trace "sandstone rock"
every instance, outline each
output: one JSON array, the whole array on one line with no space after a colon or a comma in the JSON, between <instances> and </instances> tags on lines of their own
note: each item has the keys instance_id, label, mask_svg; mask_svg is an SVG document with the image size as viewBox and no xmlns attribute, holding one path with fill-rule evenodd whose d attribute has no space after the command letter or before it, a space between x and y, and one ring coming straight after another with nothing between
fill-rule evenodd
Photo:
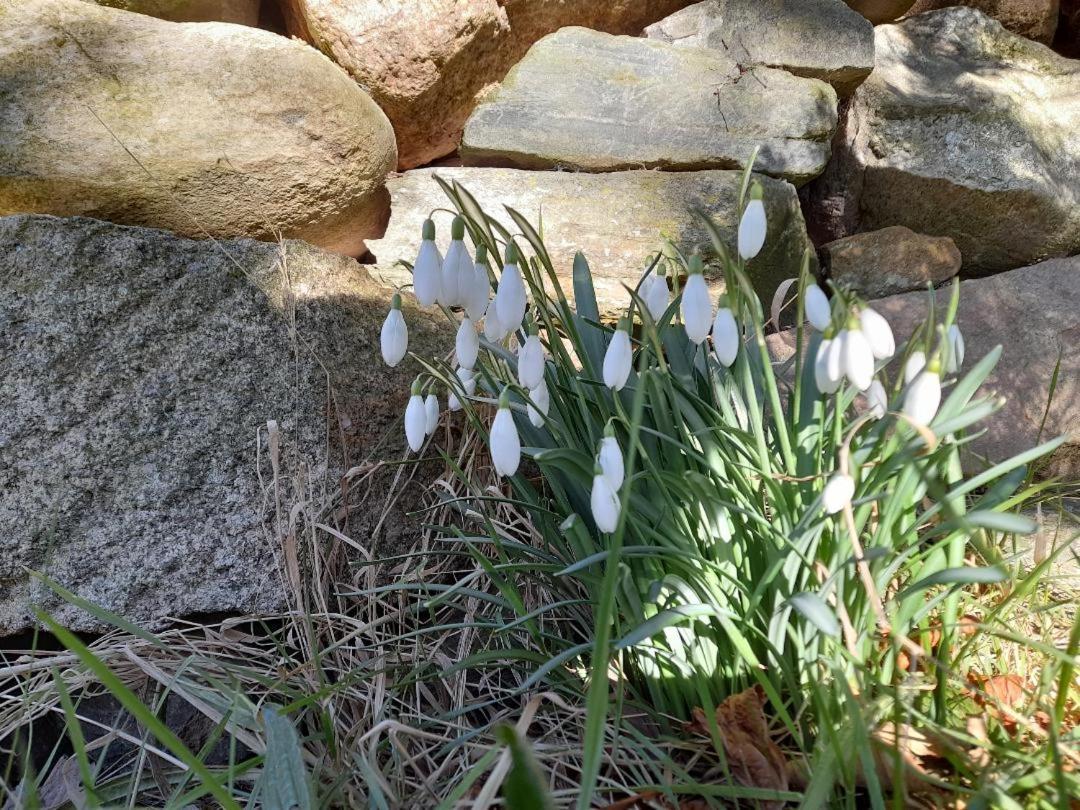
<instances>
[{"instance_id":1,"label":"sandstone rock","mask_svg":"<svg viewBox=\"0 0 1080 810\"><path fill-rule=\"evenodd\" d=\"M961 252L965 274L974 276L997 272L1080 251L1080 94L1080 63L1062 58L1045 47L1011 33L980 12L963 6L914 16L898 24L876 27L877 68L856 92L844 117L828 171L809 189L809 209L828 220L813 223L814 232L827 241L859 231L901 224L919 233L952 237Z\"/></svg>"},{"instance_id":2,"label":"sandstone rock","mask_svg":"<svg viewBox=\"0 0 1080 810\"><path fill-rule=\"evenodd\" d=\"M414 261L423 221L432 210L452 206L434 179L434 175L467 188L485 211L513 232L517 230L503 206L512 207L534 224L542 220L545 242L565 289L570 293L573 256L580 249L590 263L602 312L610 314L627 306L630 299L622 284L635 285L650 256L663 248L668 239L686 253L700 247L708 259L708 238L690 210L698 206L711 215L733 248L739 215L735 209L741 172L711 171L676 173L641 171L596 174L467 168L415 169L389 181L393 212L385 237L370 244L377 262L376 274L391 284L411 283L410 272L394 264L400 260ZM797 274L804 251L810 246L793 186L761 175L769 228L764 250L748 265L758 290L768 301L780 280ZM444 250L449 241L449 213L436 211L437 241Z\"/></svg>"},{"instance_id":3,"label":"sandstone rock","mask_svg":"<svg viewBox=\"0 0 1080 810\"><path fill-rule=\"evenodd\" d=\"M155 624L167 615L280 610L287 602L278 568L279 525L288 526L294 474L336 491L341 468L362 462L401 415L417 365L410 360L391 371L379 359L379 334L390 294L353 261L295 241L277 245L247 240L191 240L156 230L118 226L91 219L22 215L0 218L0 592L0 637L30 625L29 606L40 606L76 630L101 630L99 622L63 602L25 570L38 570L90 601L140 622ZM376 509L354 508L356 525L341 528L368 543L389 491L388 476L372 483ZM413 309L406 311L413 348L431 354L453 342ZM271 418L281 425L278 514L266 427ZM401 543L405 516L393 511L385 543Z\"/></svg>"},{"instance_id":4,"label":"sandstone rock","mask_svg":"<svg viewBox=\"0 0 1080 810\"><path fill-rule=\"evenodd\" d=\"M498 165L525 168L572 168L601 172L643 167L686 170L743 167L756 145L762 148L755 169L800 184L824 170L836 121L836 93L828 84L770 68L752 67L745 74L728 53L672 45L640 38L613 36L581 28L565 28L537 42L508 75L499 89L482 100L467 123L460 148L465 165Z\"/></svg>"},{"instance_id":5,"label":"sandstone rock","mask_svg":"<svg viewBox=\"0 0 1080 810\"><path fill-rule=\"evenodd\" d=\"M903 226L893 226L848 237L823 245L820 250L823 272L834 281L848 287L865 298L876 298L916 290L925 290L928 282L936 285L956 275L961 265L961 255L951 238L933 237L917 234Z\"/></svg>"},{"instance_id":6,"label":"sandstone rock","mask_svg":"<svg viewBox=\"0 0 1080 810\"><path fill-rule=\"evenodd\" d=\"M872 25L840 0L805 0L797 4L782 0L702 0L648 27L645 31L647 37L677 45L724 51L745 66L760 65L782 69L798 76L821 79L831 84L840 96L848 96L864 79L874 67L874 37Z\"/></svg>"},{"instance_id":7,"label":"sandstone rock","mask_svg":"<svg viewBox=\"0 0 1080 810\"><path fill-rule=\"evenodd\" d=\"M346 74L308 46L253 28L214 23L180 24L72 0L29 0L0 8L0 213L32 212L90 216L122 223L151 225L191 235L299 238L349 255L363 252L363 238L379 228L386 217L383 179L395 162L393 135L387 119Z\"/></svg>"},{"instance_id":8,"label":"sandstone rock","mask_svg":"<svg viewBox=\"0 0 1080 810\"><path fill-rule=\"evenodd\" d=\"M1058 22L1059 0L959 0L917 0L908 13L913 15L956 5L970 6L979 10L1002 23L1005 28L1019 35L1047 44L1051 43Z\"/></svg>"},{"instance_id":9,"label":"sandstone rock","mask_svg":"<svg viewBox=\"0 0 1080 810\"><path fill-rule=\"evenodd\" d=\"M261 0L84 0L101 5L147 15L176 22L224 22L254 26L258 24Z\"/></svg>"},{"instance_id":10,"label":"sandstone rock","mask_svg":"<svg viewBox=\"0 0 1080 810\"><path fill-rule=\"evenodd\" d=\"M894 21L904 15L914 4L915 0L843 0L847 5L864 16L875 25Z\"/></svg>"},{"instance_id":11,"label":"sandstone rock","mask_svg":"<svg viewBox=\"0 0 1080 810\"><path fill-rule=\"evenodd\" d=\"M393 123L398 145L399 168L406 169L428 163L455 150L478 94L501 80L535 40L566 25L580 25L613 33L638 33L647 25L688 4L689 0L573 0L381 0L377 3L360 0L283 0L289 31L329 54L369 91Z\"/></svg>"}]
</instances>

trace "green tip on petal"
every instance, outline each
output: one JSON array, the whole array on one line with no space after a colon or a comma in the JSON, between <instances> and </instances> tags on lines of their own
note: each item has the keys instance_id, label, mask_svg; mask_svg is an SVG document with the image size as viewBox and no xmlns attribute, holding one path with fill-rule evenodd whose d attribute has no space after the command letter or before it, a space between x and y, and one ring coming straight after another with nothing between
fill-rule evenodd
<instances>
[{"instance_id":1,"label":"green tip on petal","mask_svg":"<svg viewBox=\"0 0 1080 810\"><path fill-rule=\"evenodd\" d=\"M394 293L392 297L391 304L391 308L396 310L400 310L402 305L402 301L400 293Z\"/></svg>"},{"instance_id":2,"label":"green tip on petal","mask_svg":"<svg viewBox=\"0 0 1080 810\"><path fill-rule=\"evenodd\" d=\"M499 409L508 409L510 404L510 394L509 387L504 387L499 397L498 404Z\"/></svg>"},{"instance_id":3,"label":"green tip on petal","mask_svg":"<svg viewBox=\"0 0 1080 810\"><path fill-rule=\"evenodd\" d=\"M763 200L763 189L759 182L754 182L750 189L750 200Z\"/></svg>"},{"instance_id":4,"label":"green tip on petal","mask_svg":"<svg viewBox=\"0 0 1080 810\"><path fill-rule=\"evenodd\" d=\"M429 218L424 221L422 228L422 239L427 240L434 240L435 236L435 226L433 221Z\"/></svg>"},{"instance_id":5,"label":"green tip on petal","mask_svg":"<svg viewBox=\"0 0 1080 810\"><path fill-rule=\"evenodd\" d=\"M479 264L487 264L487 248L485 244L482 243L477 246L475 258L475 262Z\"/></svg>"},{"instance_id":6,"label":"green tip on petal","mask_svg":"<svg viewBox=\"0 0 1080 810\"><path fill-rule=\"evenodd\" d=\"M464 237L465 227L463 218L459 216L456 216L453 221L451 227L451 236L453 240L462 240Z\"/></svg>"},{"instance_id":7,"label":"green tip on petal","mask_svg":"<svg viewBox=\"0 0 1080 810\"><path fill-rule=\"evenodd\" d=\"M411 395L417 396L421 394L422 390L421 379L418 377L414 379L411 388Z\"/></svg>"},{"instance_id":8,"label":"green tip on petal","mask_svg":"<svg viewBox=\"0 0 1080 810\"><path fill-rule=\"evenodd\" d=\"M517 264L518 260L518 254L516 244L511 240L507 245L505 252L505 264L509 265L512 264Z\"/></svg>"},{"instance_id":9,"label":"green tip on petal","mask_svg":"<svg viewBox=\"0 0 1080 810\"><path fill-rule=\"evenodd\" d=\"M690 259L688 265L688 275L702 274L704 268L702 259L699 254L694 254Z\"/></svg>"}]
</instances>

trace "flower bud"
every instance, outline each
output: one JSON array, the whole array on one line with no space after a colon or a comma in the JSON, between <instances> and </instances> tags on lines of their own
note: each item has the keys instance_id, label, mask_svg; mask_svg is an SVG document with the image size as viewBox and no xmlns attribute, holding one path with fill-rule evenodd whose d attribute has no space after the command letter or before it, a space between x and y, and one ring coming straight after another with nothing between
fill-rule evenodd
<instances>
[{"instance_id":1,"label":"flower bud","mask_svg":"<svg viewBox=\"0 0 1080 810\"><path fill-rule=\"evenodd\" d=\"M908 387L905 394L903 405L903 412L913 421L922 425L929 425L937 414L941 398L940 372L928 367L918 373L913 382Z\"/></svg>"},{"instance_id":2,"label":"flower bud","mask_svg":"<svg viewBox=\"0 0 1080 810\"><path fill-rule=\"evenodd\" d=\"M841 346L837 339L826 338L821 341L815 359L814 368L816 388L823 394L832 394L838 389L843 376L840 363L841 351Z\"/></svg>"},{"instance_id":3,"label":"flower bud","mask_svg":"<svg viewBox=\"0 0 1080 810\"><path fill-rule=\"evenodd\" d=\"M530 390L535 388L544 380L545 362L545 357L543 345L537 334L530 334L521 347L518 354L518 380L522 387Z\"/></svg>"},{"instance_id":4,"label":"flower bud","mask_svg":"<svg viewBox=\"0 0 1080 810\"><path fill-rule=\"evenodd\" d=\"M508 388L504 390L499 399L499 406L490 431L490 447L493 464L498 475L507 477L516 474L520 461L520 439L509 404Z\"/></svg>"},{"instance_id":5,"label":"flower bud","mask_svg":"<svg viewBox=\"0 0 1080 810\"><path fill-rule=\"evenodd\" d=\"M682 292L681 313L688 338L695 344L701 344L708 335L713 320L710 296L703 274L703 269L700 257L692 256L688 268L689 275Z\"/></svg>"},{"instance_id":6,"label":"flower bud","mask_svg":"<svg viewBox=\"0 0 1080 810\"><path fill-rule=\"evenodd\" d=\"M528 416L531 423L534 427L539 428L543 427L550 407L550 396L546 383L542 378L539 385L529 391L529 397L530 401L527 408Z\"/></svg>"},{"instance_id":7,"label":"flower bud","mask_svg":"<svg viewBox=\"0 0 1080 810\"><path fill-rule=\"evenodd\" d=\"M837 338L841 346L840 355L841 371L858 390L865 391L870 385L873 379L874 369L874 358L870 344L859 328L842 330Z\"/></svg>"},{"instance_id":8,"label":"flower bud","mask_svg":"<svg viewBox=\"0 0 1080 810\"><path fill-rule=\"evenodd\" d=\"M625 475L624 461L620 446L609 426L609 427L601 441L597 459L599 465L612 490L616 492L620 489L624 481Z\"/></svg>"},{"instance_id":9,"label":"flower bud","mask_svg":"<svg viewBox=\"0 0 1080 810\"><path fill-rule=\"evenodd\" d=\"M647 278L645 282L645 287L642 291L642 297L649 313L654 322L659 321L667 309L670 299L670 295L667 283L666 277L662 268L658 267L656 274Z\"/></svg>"},{"instance_id":10,"label":"flower bud","mask_svg":"<svg viewBox=\"0 0 1080 810\"><path fill-rule=\"evenodd\" d=\"M418 452L421 448L427 433L426 428L427 422L425 404L419 392L419 385L418 381L413 384L412 392L405 411L404 422L406 436L409 448L414 452Z\"/></svg>"},{"instance_id":11,"label":"flower bud","mask_svg":"<svg viewBox=\"0 0 1080 810\"><path fill-rule=\"evenodd\" d=\"M963 335L955 323L949 326L945 343L946 373L954 374L958 372L963 365L965 354L965 345Z\"/></svg>"},{"instance_id":12,"label":"flower bud","mask_svg":"<svg viewBox=\"0 0 1080 810\"><path fill-rule=\"evenodd\" d=\"M594 474L591 495L591 509L594 521L599 531L607 533L614 532L617 528L621 506L618 496L611 487L607 478L597 465Z\"/></svg>"},{"instance_id":13,"label":"flower bud","mask_svg":"<svg viewBox=\"0 0 1080 810\"><path fill-rule=\"evenodd\" d=\"M631 371L632 359L632 348L629 334L620 326L615 332L607 347L603 363L603 380L605 386L616 391L621 390L625 385Z\"/></svg>"},{"instance_id":14,"label":"flower bud","mask_svg":"<svg viewBox=\"0 0 1080 810\"><path fill-rule=\"evenodd\" d=\"M765 242L767 227L766 214L762 199L760 186L755 185L751 193L751 198L744 211L738 228L737 245L740 257L745 260L749 260L757 256Z\"/></svg>"},{"instance_id":15,"label":"flower bud","mask_svg":"<svg viewBox=\"0 0 1080 810\"><path fill-rule=\"evenodd\" d=\"M905 383L909 383L913 381L926 365L926 357L924 352L917 350L911 353L905 364L904 371L904 377Z\"/></svg>"},{"instance_id":16,"label":"flower bud","mask_svg":"<svg viewBox=\"0 0 1080 810\"><path fill-rule=\"evenodd\" d=\"M434 223L429 219L424 222L422 232L423 236L415 263L413 267L413 289L417 300L421 305L426 307L431 306L439 300L441 293L441 283L442 257L434 241L435 232Z\"/></svg>"},{"instance_id":17,"label":"flower bud","mask_svg":"<svg viewBox=\"0 0 1080 810\"><path fill-rule=\"evenodd\" d=\"M472 264L463 240L464 234L464 220L459 216L454 218L451 229L452 239L443 262L441 278L441 295L440 302L445 306L450 307L463 305L468 289L468 283L472 277ZM464 268L466 272L464 279L462 272Z\"/></svg>"},{"instance_id":18,"label":"flower bud","mask_svg":"<svg viewBox=\"0 0 1080 810\"><path fill-rule=\"evenodd\" d=\"M825 331L829 326L832 320L830 303L826 295L817 284L811 284L806 287L804 295L804 308L806 316L813 327L819 331Z\"/></svg>"},{"instance_id":19,"label":"flower bud","mask_svg":"<svg viewBox=\"0 0 1080 810\"><path fill-rule=\"evenodd\" d=\"M429 393L424 400L425 412L425 432L429 435L433 434L436 430L440 413L438 399L434 393Z\"/></svg>"},{"instance_id":20,"label":"flower bud","mask_svg":"<svg viewBox=\"0 0 1080 810\"><path fill-rule=\"evenodd\" d=\"M475 323L484 317L489 305L490 293L491 291L489 273L486 256L486 246L482 244L477 247L476 258L472 268L471 278L467 299L464 304L468 315Z\"/></svg>"},{"instance_id":21,"label":"flower bud","mask_svg":"<svg viewBox=\"0 0 1080 810\"><path fill-rule=\"evenodd\" d=\"M486 339L492 343L498 343L507 337L507 330L503 329L501 324L498 318L496 306L492 303L487 309L484 319L484 334Z\"/></svg>"},{"instance_id":22,"label":"flower bud","mask_svg":"<svg viewBox=\"0 0 1080 810\"><path fill-rule=\"evenodd\" d=\"M712 332L713 348L719 362L726 367L730 367L736 360L741 341L738 326L733 313L728 307L722 304L718 309L713 323Z\"/></svg>"},{"instance_id":23,"label":"flower bud","mask_svg":"<svg viewBox=\"0 0 1080 810\"><path fill-rule=\"evenodd\" d=\"M868 412L876 418L879 419L884 417L888 409L888 397L883 385L879 380L875 379L871 383L869 387L864 394L868 404Z\"/></svg>"},{"instance_id":24,"label":"flower bud","mask_svg":"<svg viewBox=\"0 0 1080 810\"><path fill-rule=\"evenodd\" d=\"M851 504L855 489L855 482L852 476L837 472L831 476L822 493L822 505L827 514L836 514Z\"/></svg>"},{"instance_id":25,"label":"flower bud","mask_svg":"<svg viewBox=\"0 0 1080 810\"><path fill-rule=\"evenodd\" d=\"M401 311L401 299L399 294L395 293L392 299L391 308L382 326L381 333L381 352L385 363L391 367L397 366L406 355L408 346L408 330Z\"/></svg>"},{"instance_id":26,"label":"flower bud","mask_svg":"<svg viewBox=\"0 0 1080 810\"><path fill-rule=\"evenodd\" d=\"M506 260L494 302L499 322L508 334L520 329L527 302L526 290L520 269L517 264L517 251L512 241L506 250Z\"/></svg>"},{"instance_id":27,"label":"flower bud","mask_svg":"<svg viewBox=\"0 0 1080 810\"><path fill-rule=\"evenodd\" d=\"M455 351L459 366L470 369L474 368L477 360L479 347L479 338L475 327L471 319L466 315L462 320L457 331L455 342Z\"/></svg>"},{"instance_id":28,"label":"flower bud","mask_svg":"<svg viewBox=\"0 0 1080 810\"><path fill-rule=\"evenodd\" d=\"M892 330L887 320L877 312L869 307L863 307L860 314L860 325L863 332L870 345L874 359L882 360L891 358L895 352L895 342Z\"/></svg>"},{"instance_id":29,"label":"flower bud","mask_svg":"<svg viewBox=\"0 0 1080 810\"><path fill-rule=\"evenodd\" d=\"M476 385L475 374L473 370L459 367L455 373L460 382L466 396L471 396L475 393ZM456 411L462 409L462 403L452 389L448 396L448 407L450 411Z\"/></svg>"}]
</instances>

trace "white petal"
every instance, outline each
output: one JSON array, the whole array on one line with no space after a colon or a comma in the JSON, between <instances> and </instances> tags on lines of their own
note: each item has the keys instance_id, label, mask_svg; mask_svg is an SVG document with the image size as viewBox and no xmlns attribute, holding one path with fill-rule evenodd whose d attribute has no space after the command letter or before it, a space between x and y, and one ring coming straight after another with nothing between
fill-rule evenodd
<instances>
[{"instance_id":1,"label":"white petal","mask_svg":"<svg viewBox=\"0 0 1080 810\"><path fill-rule=\"evenodd\" d=\"M863 332L869 342L874 358L879 360L891 358L895 352L895 342L893 333L887 320L876 311L868 307L864 307L860 314L860 324Z\"/></svg>"},{"instance_id":2,"label":"white petal","mask_svg":"<svg viewBox=\"0 0 1080 810\"><path fill-rule=\"evenodd\" d=\"M829 362L834 343L834 339L823 339L819 345L814 364L815 380L818 390L825 395L833 393L838 389L841 377L838 375L834 377L829 370Z\"/></svg>"},{"instance_id":3,"label":"white petal","mask_svg":"<svg viewBox=\"0 0 1080 810\"><path fill-rule=\"evenodd\" d=\"M495 298L495 304L499 321L508 333L514 332L520 329L526 306L526 292L521 272L516 264L509 264L504 266Z\"/></svg>"},{"instance_id":4,"label":"white petal","mask_svg":"<svg viewBox=\"0 0 1080 810\"><path fill-rule=\"evenodd\" d=\"M624 481L625 475L624 461L622 453L616 438L612 436L607 436L602 438L598 455L598 462L612 490L616 492L620 489Z\"/></svg>"},{"instance_id":5,"label":"white petal","mask_svg":"<svg viewBox=\"0 0 1080 810\"><path fill-rule=\"evenodd\" d=\"M621 329L617 329L608 345L603 362L603 379L605 386L617 391L624 387L631 371L632 359L632 348L628 333Z\"/></svg>"},{"instance_id":6,"label":"white petal","mask_svg":"<svg viewBox=\"0 0 1080 810\"><path fill-rule=\"evenodd\" d=\"M888 401L887 394L882 383L875 378L865 393L869 411L874 417L879 419L884 417L888 408Z\"/></svg>"},{"instance_id":7,"label":"white petal","mask_svg":"<svg viewBox=\"0 0 1080 810\"><path fill-rule=\"evenodd\" d=\"M442 259L437 247L432 240L422 240L416 261L413 270L413 289L417 300L423 307L431 306L439 300L441 292L441 277Z\"/></svg>"},{"instance_id":8,"label":"white petal","mask_svg":"<svg viewBox=\"0 0 1080 810\"><path fill-rule=\"evenodd\" d=\"M490 282L486 265L482 263L475 263L472 269L469 299L466 303L466 312L475 323L484 317L487 310L490 296Z\"/></svg>"},{"instance_id":9,"label":"white petal","mask_svg":"<svg viewBox=\"0 0 1080 810\"><path fill-rule=\"evenodd\" d=\"M381 331L381 352L385 363L391 367L398 365L407 353L408 343L408 331L401 310L392 308L385 319Z\"/></svg>"},{"instance_id":10,"label":"white petal","mask_svg":"<svg viewBox=\"0 0 1080 810\"><path fill-rule=\"evenodd\" d=\"M620 510L621 506L617 495L612 489L604 475L596 475L593 480L591 496L591 509L594 521L599 531L609 533L615 531L618 524Z\"/></svg>"},{"instance_id":11,"label":"white petal","mask_svg":"<svg viewBox=\"0 0 1080 810\"><path fill-rule=\"evenodd\" d=\"M712 306L709 292L704 278L701 273L694 273L689 276L682 293L681 312L686 332L690 340L697 345L703 342L708 335L712 322Z\"/></svg>"},{"instance_id":12,"label":"white petal","mask_svg":"<svg viewBox=\"0 0 1080 810\"><path fill-rule=\"evenodd\" d=\"M922 370L908 387L904 397L903 412L914 422L924 425L929 425L934 418L940 405L941 395L940 378L938 374L929 370Z\"/></svg>"},{"instance_id":13,"label":"white petal","mask_svg":"<svg viewBox=\"0 0 1080 810\"><path fill-rule=\"evenodd\" d=\"M649 285L642 295L650 315L654 321L659 321L669 305L670 295L665 277L651 276L645 282Z\"/></svg>"},{"instance_id":14,"label":"white petal","mask_svg":"<svg viewBox=\"0 0 1080 810\"><path fill-rule=\"evenodd\" d=\"M910 383L922 370L926 364L926 358L924 352L917 350L912 352L905 364L904 373L904 377L905 383Z\"/></svg>"},{"instance_id":15,"label":"white petal","mask_svg":"<svg viewBox=\"0 0 1080 810\"><path fill-rule=\"evenodd\" d=\"M745 261L754 258L760 251L765 241L767 229L766 215L763 200L750 200L745 209L739 225L737 241L739 254Z\"/></svg>"},{"instance_id":16,"label":"white petal","mask_svg":"<svg viewBox=\"0 0 1080 810\"><path fill-rule=\"evenodd\" d=\"M536 387L529 391L529 397L531 401L528 405L527 409L529 418L534 427L539 428L543 426L550 407L550 395L545 381L541 379L540 384Z\"/></svg>"},{"instance_id":17,"label":"white petal","mask_svg":"<svg viewBox=\"0 0 1080 810\"><path fill-rule=\"evenodd\" d=\"M720 307L713 322L712 337L714 351L719 361L726 367L730 367L737 357L741 339L738 327L733 314L728 307Z\"/></svg>"},{"instance_id":18,"label":"white petal","mask_svg":"<svg viewBox=\"0 0 1080 810\"><path fill-rule=\"evenodd\" d=\"M457 331L455 342L455 350L458 362L461 367L469 369L474 368L477 360L479 347L479 338L475 326L467 315L461 322Z\"/></svg>"},{"instance_id":19,"label":"white petal","mask_svg":"<svg viewBox=\"0 0 1080 810\"><path fill-rule=\"evenodd\" d=\"M523 388L530 389L536 388L544 378L545 360L543 345L538 335L529 335L520 349L518 356L518 381Z\"/></svg>"},{"instance_id":20,"label":"white petal","mask_svg":"<svg viewBox=\"0 0 1080 810\"><path fill-rule=\"evenodd\" d=\"M459 269L463 255L467 258L467 250L462 240L452 240L442 264L441 283L441 295L440 302L445 306L458 306L461 298L460 289L460 274Z\"/></svg>"},{"instance_id":21,"label":"white petal","mask_svg":"<svg viewBox=\"0 0 1080 810\"><path fill-rule=\"evenodd\" d=\"M843 341L842 361L844 374L858 390L863 391L869 387L873 379L874 369L874 358L870 343L860 329L842 331Z\"/></svg>"},{"instance_id":22,"label":"white petal","mask_svg":"<svg viewBox=\"0 0 1080 810\"><path fill-rule=\"evenodd\" d=\"M488 341L494 343L498 343L504 339L507 334L507 330L503 329L497 315L497 307L493 304L487 308L484 320L484 334Z\"/></svg>"},{"instance_id":23,"label":"white petal","mask_svg":"<svg viewBox=\"0 0 1080 810\"><path fill-rule=\"evenodd\" d=\"M426 433L427 418L423 399L418 394L414 394L410 398L406 408L404 420L406 437L408 445L413 452L419 451L423 444Z\"/></svg>"},{"instance_id":24,"label":"white petal","mask_svg":"<svg viewBox=\"0 0 1080 810\"><path fill-rule=\"evenodd\" d=\"M806 287L804 298L804 308L806 316L814 328L821 332L827 329L831 321L831 310L828 298L818 285L811 284Z\"/></svg>"},{"instance_id":25,"label":"white petal","mask_svg":"<svg viewBox=\"0 0 1080 810\"><path fill-rule=\"evenodd\" d=\"M502 476L511 476L515 474L520 462L520 442L517 429L510 408L500 408L495 416L490 433L491 451L492 459L496 472Z\"/></svg>"},{"instance_id":26,"label":"white petal","mask_svg":"<svg viewBox=\"0 0 1080 810\"><path fill-rule=\"evenodd\" d=\"M948 350L946 353L947 369L947 373L957 373L963 365L965 353L965 345L963 336L956 324L952 324L948 329L946 345Z\"/></svg>"},{"instance_id":27,"label":"white petal","mask_svg":"<svg viewBox=\"0 0 1080 810\"><path fill-rule=\"evenodd\" d=\"M834 473L827 483L823 491L822 500L823 506L827 514L834 514L841 511L850 504L855 490L855 482L851 476L840 473Z\"/></svg>"},{"instance_id":28,"label":"white petal","mask_svg":"<svg viewBox=\"0 0 1080 810\"><path fill-rule=\"evenodd\" d=\"M458 368L456 374L464 390L465 396L471 396L475 393L476 385L475 374L471 369L463 368ZM448 408L452 411L456 411L462 409L462 404L453 390L448 396Z\"/></svg>"},{"instance_id":29,"label":"white petal","mask_svg":"<svg viewBox=\"0 0 1080 810\"><path fill-rule=\"evenodd\" d=\"M425 432L430 436L436 429L440 413L438 399L435 394L429 393L424 400L425 412Z\"/></svg>"}]
</instances>

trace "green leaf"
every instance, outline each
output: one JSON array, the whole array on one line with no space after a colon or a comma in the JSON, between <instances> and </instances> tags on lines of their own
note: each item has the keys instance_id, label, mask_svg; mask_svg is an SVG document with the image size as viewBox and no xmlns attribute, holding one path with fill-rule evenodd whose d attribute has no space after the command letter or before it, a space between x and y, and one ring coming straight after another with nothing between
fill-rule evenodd
<instances>
[{"instance_id":1,"label":"green leaf","mask_svg":"<svg viewBox=\"0 0 1080 810\"><path fill-rule=\"evenodd\" d=\"M517 810L549 810L552 806L546 787L542 781L540 769L529 747L519 736L513 727L504 725L496 728L496 737L501 743L509 748L511 759L511 766L503 785L502 793L505 807Z\"/></svg>"},{"instance_id":2,"label":"green leaf","mask_svg":"<svg viewBox=\"0 0 1080 810\"><path fill-rule=\"evenodd\" d=\"M938 585L990 584L1004 581L1008 579L1008 574L1002 569L996 566L984 567L963 566L943 569L922 579L905 589L899 594L898 598L903 599L919 591Z\"/></svg>"},{"instance_id":3,"label":"green leaf","mask_svg":"<svg viewBox=\"0 0 1080 810\"><path fill-rule=\"evenodd\" d=\"M711 606L699 604L700 605L685 605L663 610L645 622L639 625L614 643L612 649L618 651L632 647L653 637L668 627L701 617L719 615L721 611Z\"/></svg>"},{"instance_id":4,"label":"green leaf","mask_svg":"<svg viewBox=\"0 0 1080 810\"><path fill-rule=\"evenodd\" d=\"M818 595L808 592L801 592L794 595L787 601L796 611L823 633L832 637L839 637L841 631L839 623L834 613Z\"/></svg>"},{"instance_id":5,"label":"green leaf","mask_svg":"<svg viewBox=\"0 0 1080 810\"><path fill-rule=\"evenodd\" d=\"M316 805L304 763L300 739L290 719L272 706L266 706L262 713L266 734L266 744L265 761L261 781L263 807L267 810L309 810Z\"/></svg>"}]
</instances>

